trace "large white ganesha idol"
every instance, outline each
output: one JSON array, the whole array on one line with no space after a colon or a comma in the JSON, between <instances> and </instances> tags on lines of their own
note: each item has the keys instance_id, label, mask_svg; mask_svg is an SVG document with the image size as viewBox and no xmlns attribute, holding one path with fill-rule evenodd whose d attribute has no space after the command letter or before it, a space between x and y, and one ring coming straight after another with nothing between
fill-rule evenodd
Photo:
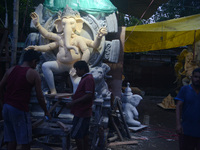
<instances>
[{"instance_id":1,"label":"large white ganesha idol","mask_svg":"<svg viewBox=\"0 0 200 150\"><path fill-rule=\"evenodd\" d=\"M49 87L51 94L56 94L57 92L55 86L53 73L61 73L67 71L69 72L72 68L74 63L75 62L79 60L84 60L88 62L90 58L91 50L88 48L97 49L98 49L101 43L102 37L106 35L108 30L104 27L100 28L95 39L94 40L88 39L84 37L79 35L82 29L84 21L83 20L80 16L79 12L73 10L69 7L67 5L63 12L58 16L58 20L57 18L54 23L57 33L49 32L43 27L40 25L38 16L36 13L32 13L31 16L33 22L35 26L39 31L43 37L53 41L45 45L42 45L38 46L32 45L27 47L26 50L33 49L36 51L45 52L53 50L57 48L58 48L58 52L56 58L58 58L54 61L48 61L44 63L43 62L42 69L43 73Z\"/></svg>"}]
</instances>

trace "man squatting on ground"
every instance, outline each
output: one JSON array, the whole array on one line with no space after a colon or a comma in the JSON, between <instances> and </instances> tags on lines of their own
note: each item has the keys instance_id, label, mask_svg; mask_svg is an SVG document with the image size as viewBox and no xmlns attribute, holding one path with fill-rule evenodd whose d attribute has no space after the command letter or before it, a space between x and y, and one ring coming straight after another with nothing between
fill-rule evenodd
<instances>
[{"instance_id":1,"label":"man squatting on ground","mask_svg":"<svg viewBox=\"0 0 200 150\"><path fill-rule=\"evenodd\" d=\"M72 102L66 104L66 108L71 108L71 112L74 116L72 124L73 124L72 130L71 133L71 137L75 139L77 147L78 150L88 150L89 148L88 133L89 135L89 127L90 119L92 115L92 107L94 99L95 87L94 79L93 78L92 74L89 73L89 68L86 62L84 61L77 61L74 65L75 71L76 69L76 74L80 77L82 77L80 82L75 93L72 97Z\"/></svg>"},{"instance_id":2,"label":"man squatting on ground","mask_svg":"<svg viewBox=\"0 0 200 150\"><path fill-rule=\"evenodd\" d=\"M180 150L200 150L200 68L198 68L193 70L191 79L193 84L189 85L183 86L180 90L175 100L177 100L176 111L176 128L177 132L179 135L179 146Z\"/></svg>"},{"instance_id":3,"label":"man squatting on ground","mask_svg":"<svg viewBox=\"0 0 200 150\"><path fill-rule=\"evenodd\" d=\"M18 65L10 68L5 74L3 78L0 83L0 102L3 102L3 111L2 111L4 122L4 142L6 142L8 150L16 150L17 145L21 145L22 150L30 150L30 143L32 139L32 128L31 121L28 104L29 105L32 88L35 86L36 96L40 105L44 111L46 116L51 117L47 110L43 94L41 88L41 81L39 73L35 70L37 63L39 60L39 53L33 50L28 50L24 55L23 61L22 65Z\"/></svg>"}]
</instances>

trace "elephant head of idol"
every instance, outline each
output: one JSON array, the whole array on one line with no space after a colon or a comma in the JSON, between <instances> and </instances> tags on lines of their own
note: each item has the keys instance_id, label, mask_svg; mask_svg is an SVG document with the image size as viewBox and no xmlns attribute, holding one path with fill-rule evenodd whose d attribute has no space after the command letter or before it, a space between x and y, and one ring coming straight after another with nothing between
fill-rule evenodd
<instances>
[{"instance_id":1,"label":"elephant head of idol","mask_svg":"<svg viewBox=\"0 0 200 150\"><path fill-rule=\"evenodd\" d=\"M80 34L81 30L82 30L84 21L83 20L80 15L78 11L76 11L71 8L67 6L66 6L62 13L59 13L58 18L59 19L56 19L54 23L56 28L57 32L63 32L64 34L64 42L65 46L69 49L74 48L70 44L71 37L75 34Z\"/></svg>"}]
</instances>

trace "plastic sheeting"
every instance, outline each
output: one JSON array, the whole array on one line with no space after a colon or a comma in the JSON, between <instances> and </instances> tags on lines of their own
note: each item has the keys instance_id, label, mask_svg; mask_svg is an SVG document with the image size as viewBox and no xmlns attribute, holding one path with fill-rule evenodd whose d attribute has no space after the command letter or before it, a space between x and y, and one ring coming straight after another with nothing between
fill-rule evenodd
<instances>
[{"instance_id":1,"label":"plastic sheeting","mask_svg":"<svg viewBox=\"0 0 200 150\"><path fill-rule=\"evenodd\" d=\"M173 48L188 45L193 44L194 41L196 41L200 40L200 14L196 15L194 15L186 17L160 22L151 24L141 25L129 27L126 28L126 39L125 43L124 52L140 52L158 50Z\"/></svg>"},{"instance_id":2,"label":"plastic sheeting","mask_svg":"<svg viewBox=\"0 0 200 150\"><path fill-rule=\"evenodd\" d=\"M92 13L102 12L105 13L112 13L116 11L118 9L109 1L111 0L45 0L44 5L45 6L54 11L61 10L65 8L66 6L67 5L73 9L76 10L80 10L85 11L91 14Z\"/></svg>"}]
</instances>

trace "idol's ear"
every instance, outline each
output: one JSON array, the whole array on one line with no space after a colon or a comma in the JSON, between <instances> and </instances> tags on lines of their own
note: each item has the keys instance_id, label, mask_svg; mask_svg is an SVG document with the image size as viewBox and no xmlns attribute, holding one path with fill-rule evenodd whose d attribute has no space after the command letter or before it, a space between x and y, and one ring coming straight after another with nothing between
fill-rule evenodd
<instances>
[{"instance_id":1,"label":"idol's ear","mask_svg":"<svg viewBox=\"0 0 200 150\"><path fill-rule=\"evenodd\" d=\"M62 32L63 30L61 19L60 16L59 18L55 20L54 24L55 24L56 31L58 32Z\"/></svg>"},{"instance_id":2,"label":"idol's ear","mask_svg":"<svg viewBox=\"0 0 200 150\"><path fill-rule=\"evenodd\" d=\"M78 18L74 19L76 20L76 31L79 33L81 33L82 27L83 29L83 24L84 22L82 18Z\"/></svg>"}]
</instances>

